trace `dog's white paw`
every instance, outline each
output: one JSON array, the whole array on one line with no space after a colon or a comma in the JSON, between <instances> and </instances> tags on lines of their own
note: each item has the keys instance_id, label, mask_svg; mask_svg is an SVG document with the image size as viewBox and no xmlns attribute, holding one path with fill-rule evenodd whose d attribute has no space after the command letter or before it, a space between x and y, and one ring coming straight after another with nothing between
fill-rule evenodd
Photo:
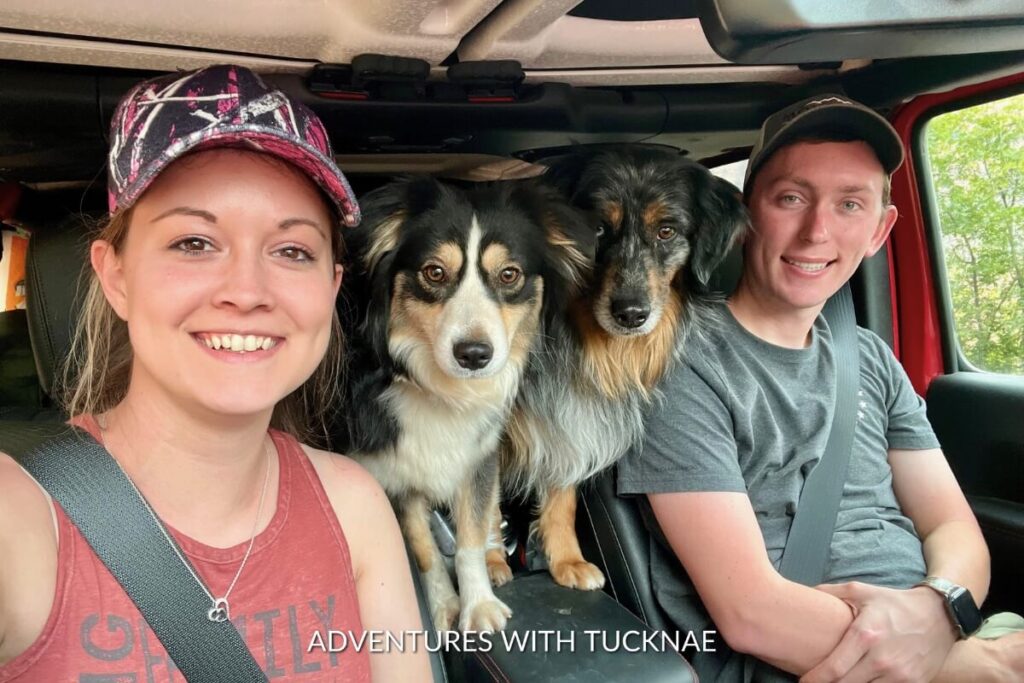
<instances>
[{"instance_id":1,"label":"dog's white paw","mask_svg":"<svg viewBox=\"0 0 1024 683\"><path fill-rule=\"evenodd\" d=\"M503 629L512 614L511 609L501 601L496 598L488 598L474 604L464 606L461 614L460 625L460 630L464 632L491 632Z\"/></svg>"},{"instance_id":2,"label":"dog's white paw","mask_svg":"<svg viewBox=\"0 0 1024 683\"><path fill-rule=\"evenodd\" d=\"M452 595L431 606L431 614L434 628L439 631L448 631L456 621L460 612L460 605L458 596Z\"/></svg>"},{"instance_id":3,"label":"dog's white paw","mask_svg":"<svg viewBox=\"0 0 1024 683\"><path fill-rule=\"evenodd\" d=\"M566 561L553 564L549 568L551 575L558 584L566 587L584 590L595 590L600 589L604 586L605 578L601 570L591 563L584 561Z\"/></svg>"}]
</instances>

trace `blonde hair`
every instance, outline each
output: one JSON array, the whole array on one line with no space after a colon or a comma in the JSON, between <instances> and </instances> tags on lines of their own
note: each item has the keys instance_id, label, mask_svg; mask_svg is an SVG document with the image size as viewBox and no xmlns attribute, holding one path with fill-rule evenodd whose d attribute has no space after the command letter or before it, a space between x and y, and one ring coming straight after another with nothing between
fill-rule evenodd
<instances>
[{"instance_id":1,"label":"blonde hair","mask_svg":"<svg viewBox=\"0 0 1024 683\"><path fill-rule=\"evenodd\" d=\"M98 277L92 268L85 267L79 289L85 291L80 318L75 325L70 351L59 376L63 378L59 390L66 413L71 416L104 413L117 405L125 398L131 378L133 354L126 322L117 315L104 294ZM328 424L339 398L339 386L344 374L343 335L336 308L332 314L331 331L325 355L312 375L299 387L276 404L271 419L272 427L291 434L301 441L327 447L330 439ZM109 242L116 253L122 249L131 223L132 208L111 215L100 225L93 239ZM332 253L335 263L340 263L343 253L339 222L331 229Z\"/></svg>"}]
</instances>

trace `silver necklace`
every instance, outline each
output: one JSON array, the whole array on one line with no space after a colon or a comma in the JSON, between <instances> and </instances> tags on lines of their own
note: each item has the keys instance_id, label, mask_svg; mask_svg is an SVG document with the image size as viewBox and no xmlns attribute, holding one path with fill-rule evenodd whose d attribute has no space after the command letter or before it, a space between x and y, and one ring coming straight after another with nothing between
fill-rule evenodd
<instances>
[{"instance_id":1,"label":"silver necklace","mask_svg":"<svg viewBox=\"0 0 1024 683\"><path fill-rule=\"evenodd\" d=\"M230 619L228 596L237 582L252 551L268 486L271 467L271 460L269 451L265 446L264 451L267 455L266 460L266 469L256 516L247 550L233 579L222 597L216 599L194 570L189 562L183 557L181 552L164 525L132 479L114 457L116 463L166 539L171 548L194 579L207 595L211 602L211 606L207 613L208 620L215 622L222 622Z\"/></svg>"}]
</instances>

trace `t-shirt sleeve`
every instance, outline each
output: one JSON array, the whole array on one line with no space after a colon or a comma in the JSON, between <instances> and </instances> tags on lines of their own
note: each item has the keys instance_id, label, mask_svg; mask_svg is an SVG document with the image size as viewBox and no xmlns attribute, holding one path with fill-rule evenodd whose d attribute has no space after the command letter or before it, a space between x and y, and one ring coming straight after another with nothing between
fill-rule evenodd
<instances>
[{"instance_id":1,"label":"t-shirt sleeve","mask_svg":"<svg viewBox=\"0 0 1024 683\"><path fill-rule=\"evenodd\" d=\"M888 424L886 434L889 449L920 450L939 448L939 443L927 418L926 404L914 389L904 369L886 344L876 337L875 345L885 364L889 383L888 392Z\"/></svg>"},{"instance_id":2,"label":"t-shirt sleeve","mask_svg":"<svg viewBox=\"0 0 1024 683\"><path fill-rule=\"evenodd\" d=\"M628 452L618 465L618 491L619 495L674 492L718 491L723 492L747 492L738 459L732 419L721 389L717 391L712 385L721 386L712 368L703 368L699 371L685 361L664 379L661 389L661 397L653 404L646 417L642 443Z\"/></svg>"}]
</instances>

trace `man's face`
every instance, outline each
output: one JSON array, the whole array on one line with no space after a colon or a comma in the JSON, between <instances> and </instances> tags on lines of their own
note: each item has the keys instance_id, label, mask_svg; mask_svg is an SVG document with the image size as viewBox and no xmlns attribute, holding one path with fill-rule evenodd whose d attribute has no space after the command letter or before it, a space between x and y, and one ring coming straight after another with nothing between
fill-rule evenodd
<instances>
[{"instance_id":1,"label":"man's face","mask_svg":"<svg viewBox=\"0 0 1024 683\"><path fill-rule=\"evenodd\" d=\"M863 259L876 253L884 242L897 216L896 208L882 205L884 171L869 144L856 142L799 142L780 149L759 169L750 193L749 204L753 228L745 243L744 286L774 314L819 307L849 279Z\"/></svg>"}]
</instances>

